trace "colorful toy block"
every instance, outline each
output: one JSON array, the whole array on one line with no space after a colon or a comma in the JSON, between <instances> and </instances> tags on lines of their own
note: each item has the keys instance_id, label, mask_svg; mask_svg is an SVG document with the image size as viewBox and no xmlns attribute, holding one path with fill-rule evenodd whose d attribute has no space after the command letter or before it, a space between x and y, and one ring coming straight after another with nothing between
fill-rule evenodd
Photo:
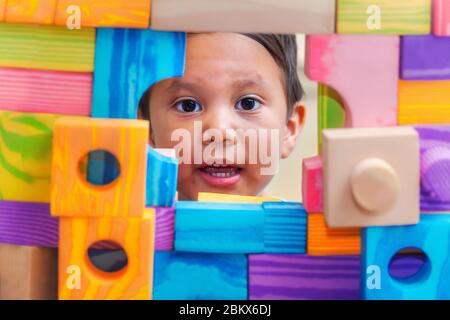
<instances>
[{"instance_id":1,"label":"colorful toy block","mask_svg":"<svg viewBox=\"0 0 450 320\"><path fill-rule=\"evenodd\" d=\"M440 124L450 123L450 80L434 81L408 81L400 80L398 87L399 92L398 111L398 125Z\"/></svg>"},{"instance_id":2,"label":"colorful toy block","mask_svg":"<svg viewBox=\"0 0 450 320\"><path fill-rule=\"evenodd\" d=\"M6 0L7 4L6 6L5 19L6 22L21 23L30 23L45 24L49 25L54 23L54 19L56 10L57 0Z\"/></svg>"},{"instance_id":3,"label":"colorful toy block","mask_svg":"<svg viewBox=\"0 0 450 320\"><path fill-rule=\"evenodd\" d=\"M58 253L58 249L26 246L20 246L0 243L0 277L1 281L0 290L0 300L55 300L57 297L57 260Z\"/></svg>"},{"instance_id":4,"label":"colorful toy block","mask_svg":"<svg viewBox=\"0 0 450 320\"><path fill-rule=\"evenodd\" d=\"M392 299L401 300L450 299L450 282L449 275L450 265L448 257L448 253L450 234L450 216L446 214L423 214L420 219L420 223L413 226L383 227L372 227L363 231L362 240L361 290L363 294L363 298L368 300L379 299L388 300ZM426 255L426 261L417 273L406 279L396 279L390 275L389 266L392 258L400 251L407 248L417 248ZM374 276L378 278L380 284L379 288L371 286L371 281ZM368 271L375 266L378 270L377 274Z\"/></svg>"},{"instance_id":5,"label":"colorful toy block","mask_svg":"<svg viewBox=\"0 0 450 320\"><path fill-rule=\"evenodd\" d=\"M391 34L395 35L414 34L425 34L430 33L431 17L431 0L338 0L337 9L337 33L342 34Z\"/></svg>"},{"instance_id":6,"label":"colorful toy block","mask_svg":"<svg viewBox=\"0 0 450 320\"><path fill-rule=\"evenodd\" d=\"M8 201L0 201L0 243L28 246L58 247L59 229L58 219L50 216L50 208L49 204Z\"/></svg>"},{"instance_id":7,"label":"colorful toy block","mask_svg":"<svg viewBox=\"0 0 450 320\"><path fill-rule=\"evenodd\" d=\"M76 11L69 10L74 6L79 7L81 26L86 27L97 27L148 28L150 21L151 0L98 0L94 1L88 0L58 0L58 4L56 12L55 21L55 25L65 26L68 20Z\"/></svg>"},{"instance_id":8,"label":"colorful toy block","mask_svg":"<svg viewBox=\"0 0 450 320\"><path fill-rule=\"evenodd\" d=\"M324 215L320 213L308 213L307 251L308 255L315 256L326 256L349 255L360 255L360 232L359 228L329 228L326 224Z\"/></svg>"},{"instance_id":9,"label":"colorful toy block","mask_svg":"<svg viewBox=\"0 0 450 320\"><path fill-rule=\"evenodd\" d=\"M442 36L450 36L450 0L433 0L433 31L435 35Z\"/></svg>"},{"instance_id":10,"label":"colorful toy block","mask_svg":"<svg viewBox=\"0 0 450 320\"><path fill-rule=\"evenodd\" d=\"M401 38L401 68L400 70L401 78L407 80L450 80L450 59L448 58L450 51L450 37L439 37L431 35L427 35L423 36L406 36Z\"/></svg>"},{"instance_id":11,"label":"colorful toy block","mask_svg":"<svg viewBox=\"0 0 450 320\"><path fill-rule=\"evenodd\" d=\"M39 25L32 25L8 23L0 23L0 47L2 50L0 57L0 67L6 67L23 68L53 71L92 72L94 67L95 30L90 28L84 28L80 30L69 30L63 27Z\"/></svg>"},{"instance_id":12,"label":"colorful toy block","mask_svg":"<svg viewBox=\"0 0 450 320\"><path fill-rule=\"evenodd\" d=\"M147 121L135 120L121 120L78 118L67 117L61 119L55 123L54 130L51 191L51 214L63 217L112 217L142 217L145 203L145 192L147 157L147 147L149 126ZM94 150L105 150L114 155L120 165L120 174L115 181L107 185L97 186L87 182L87 177L83 177L79 168L81 160Z\"/></svg>"},{"instance_id":13,"label":"colorful toy block","mask_svg":"<svg viewBox=\"0 0 450 320\"><path fill-rule=\"evenodd\" d=\"M322 146L322 130L329 128L341 128L345 127L346 119L344 103L338 93L332 88L324 84L318 83L318 98L317 102L318 108L318 152L321 152Z\"/></svg>"},{"instance_id":14,"label":"colorful toy block","mask_svg":"<svg viewBox=\"0 0 450 320\"><path fill-rule=\"evenodd\" d=\"M257 196L247 196L227 194L213 193L203 192L199 192L197 202L208 202L231 203L249 203L260 204L264 202L276 202L281 200L276 198Z\"/></svg>"},{"instance_id":15,"label":"colorful toy block","mask_svg":"<svg viewBox=\"0 0 450 320\"><path fill-rule=\"evenodd\" d=\"M335 25L335 0L320 0L312 2L307 0L280 0L275 2L268 0L253 1L249 0L228 0L224 2L204 0L152 0L151 28L159 30L171 30L193 32L217 32L271 33L292 34L298 33L327 34L334 33Z\"/></svg>"},{"instance_id":16,"label":"colorful toy block","mask_svg":"<svg viewBox=\"0 0 450 320\"><path fill-rule=\"evenodd\" d=\"M6 7L6 1L8 0L0 0L0 21L1 23L4 19Z\"/></svg>"},{"instance_id":17,"label":"colorful toy block","mask_svg":"<svg viewBox=\"0 0 450 320\"><path fill-rule=\"evenodd\" d=\"M0 111L0 200L6 200L32 202L44 202L48 203L50 200L50 182L53 127L55 122L60 116L55 115L24 113L4 111Z\"/></svg>"},{"instance_id":18,"label":"colorful toy block","mask_svg":"<svg viewBox=\"0 0 450 320\"><path fill-rule=\"evenodd\" d=\"M344 36L340 35L320 36L310 36L306 38L305 73L310 79L328 85L337 91L345 103L346 119L346 127L380 127L397 125L397 93L399 62L399 36Z\"/></svg>"},{"instance_id":19,"label":"colorful toy block","mask_svg":"<svg viewBox=\"0 0 450 320\"><path fill-rule=\"evenodd\" d=\"M247 282L248 263L246 255L220 254L207 254L176 252L155 252L154 277L153 296L154 300L234 300L246 300L248 295Z\"/></svg>"},{"instance_id":20,"label":"colorful toy block","mask_svg":"<svg viewBox=\"0 0 450 320\"><path fill-rule=\"evenodd\" d=\"M91 112L92 78L92 73L61 72L10 68L0 68L0 109L23 112L29 112L59 114L88 116Z\"/></svg>"},{"instance_id":21,"label":"colorful toy block","mask_svg":"<svg viewBox=\"0 0 450 320\"><path fill-rule=\"evenodd\" d=\"M152 298L153 263L155 220L155 213L153 209L147 209L142 217L122 217L93 219L89 218L61 218L60 223L59 278L59 299L64 300L72 299L77 300L83 299L92 300L111 299L115 300L120 299L147 300ZM113 272L106 272L96 268L86 255L91 245L102 240L109 240L121 246L127 255L127 265L123 269Z\"/></svg>"},{"instance_id":22,"label":"colorful toy block","mask_svg":"<svg viewBox=\"0 0 450 320\"><path fill-rule=\"evenodd\" d=\"M303 204L305 208L308 213L323 212L323 162L321 156L314 156L316 157L306 158L303 160L302 171L302 194Z\"/></svg>"},{"instance_id":23,"label":"colorful toy block","mask_svg":"<svg viewBox=\"0 0 450 320\"><path fill-rule=\"evenodd\" d=\"M155 238L155 251L170 251L174 250L174 239L175 217L175 207L153 207L156 213Z\"/></svg>"},{"instance_id":24,"label":"colorful toy block","mask_svg":"<svg viewBox=\"0 0 450 320\"><path fill-rule=\"evenodd\" d=\"M392 127L386 128L328 129L323 131L324 146L323 150L324 168L324 205L326 221L329 227L354 227L415 224L419 222L419 203L420 181L419 158L419 139L418 134L412 127Z\"/></svg>"},{"instance_id":25,"label":"colorful toy block","mask_svg":"<svg viewBox=\"0 0 450 320\"><path fill-rule=\"evenodd\" d=\"M186 40L184 33L161 32L149 30L121 29L97 29L96 52L92 116L96 118L136 118L139 102L142 96L152 85L161 80L168 78L182 76L184 69L184 59Z\"/></svg>"}]
</instances>

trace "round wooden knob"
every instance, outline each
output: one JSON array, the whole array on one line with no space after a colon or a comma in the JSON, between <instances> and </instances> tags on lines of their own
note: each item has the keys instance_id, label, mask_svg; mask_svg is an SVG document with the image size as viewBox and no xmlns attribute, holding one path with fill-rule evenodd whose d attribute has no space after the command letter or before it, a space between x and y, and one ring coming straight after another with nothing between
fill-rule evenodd
<instances>
[{"instance_id":1,"label":"round wooden knob","mask_svg":"<svg viewBox=\"0 0 450 320\"><path fill-rule=\"evenodd\" d=\"M423 152L421 156L421 181L423 189L431 197L436 200L446 202L450 201L450 148L441 146L442 147L436 147L430 148Z\"/></svg>"},{"instance_id":2,"label":"round wooden knob","mask_svg":"<svg viewBox=\"0 0 450 320\"><path fill-rule=\"evenodd\" d=\"M368 158L358 163L353 169L350 180L352 194L356 203L364 210L370 213L381 213L393 205L397 199L400 187L398 178L396 173L389 163L381 159L375 158Z\"/></svg>"}]
</instances>

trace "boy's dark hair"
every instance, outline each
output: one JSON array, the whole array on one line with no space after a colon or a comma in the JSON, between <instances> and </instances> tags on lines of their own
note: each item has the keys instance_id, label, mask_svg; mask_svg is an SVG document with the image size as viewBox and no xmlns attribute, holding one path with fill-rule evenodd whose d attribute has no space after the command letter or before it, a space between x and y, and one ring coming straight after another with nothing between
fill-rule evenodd
<instances>
[{"instance_id":1,"label":"boy's dark hair","mask_svg":"<svg viewBox=\"0 0 450 320\"><path fill-rule=\"evenodd\" d=\"M295 103L302 100L304 92L299 79L297 71L297 44L295 35L262 34L256 33L251 34L242 34L260 43L269 52L281 69L284 74L286 94L288 105L288 116L292 115L293 108ZM149 87L140 100L139 105L139 109L143 118L148 120L150 119L149 108L149 103L151 91Z\"/></svg>"}]
</instances>

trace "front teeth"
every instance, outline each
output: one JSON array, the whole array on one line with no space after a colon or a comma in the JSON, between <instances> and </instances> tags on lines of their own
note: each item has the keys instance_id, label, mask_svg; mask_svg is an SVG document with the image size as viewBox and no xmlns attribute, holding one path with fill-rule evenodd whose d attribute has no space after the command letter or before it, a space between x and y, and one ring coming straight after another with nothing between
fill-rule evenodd
<instances>
[{"instance_id":1,"label":"front teeth","mask_svg":"<svg viewBox=\"0 0 450 320\"><path fill-rule=\"evenodd\" d=\"M231 177L235 175L234 171L233 173L211 173L209 174L215 177L222 178L226 178Z\"/></svg>"}]
</instances>

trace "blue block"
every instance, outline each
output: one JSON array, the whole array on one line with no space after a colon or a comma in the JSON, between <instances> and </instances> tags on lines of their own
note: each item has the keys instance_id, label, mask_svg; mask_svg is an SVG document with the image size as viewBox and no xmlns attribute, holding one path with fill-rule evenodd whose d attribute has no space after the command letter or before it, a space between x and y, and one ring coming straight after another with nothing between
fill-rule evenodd
<instances>
[{"instance_id":1,"label":"blue block","mask_svg":"<svg viewBox=\"0 0 450 320\"><path fill-rule=\"evenodd\" d=\"M409 300L413 299L430 300L450 299L450 214L422 214L419 224L411 226L371 227L362 231L362 249L361 266L362 286L361 290L364 299L371 300ZM422 250L427 255L427 260L419 271L414 275L406 279L394 279L389 273L389 263L398 251L407 248L416 248ZM374 276L373 267L379 269L379 286L369 288L370 280Z\"/></svg>"},{"instance_id":2,"label":"blue block","mask_svg":"<svg viewBox=\"0 0 450 320\"><path fill-rule=\"evenodd\" d=\"M156 31L145 29L98 28L96 36L96 47L92 110L92 117L99 118L118 118L133 119L137 118L138 104L144 92L157 82L166 78L182 76L184 71L184 61L186 41L186 33Z\"/></svg>"},{"instance_id":3,"label":"blue block","mask_svg":"<svg viewBox=\"0 0 450 320\"><path fill-rule=\"evenodd\" d=\"M248 267L247 257L243 255L211 254L185 253L180 252L161 251L155 252L154 265L153 300L246 300L248 296L247 265Z\"/></svg>"}]
</instances>

